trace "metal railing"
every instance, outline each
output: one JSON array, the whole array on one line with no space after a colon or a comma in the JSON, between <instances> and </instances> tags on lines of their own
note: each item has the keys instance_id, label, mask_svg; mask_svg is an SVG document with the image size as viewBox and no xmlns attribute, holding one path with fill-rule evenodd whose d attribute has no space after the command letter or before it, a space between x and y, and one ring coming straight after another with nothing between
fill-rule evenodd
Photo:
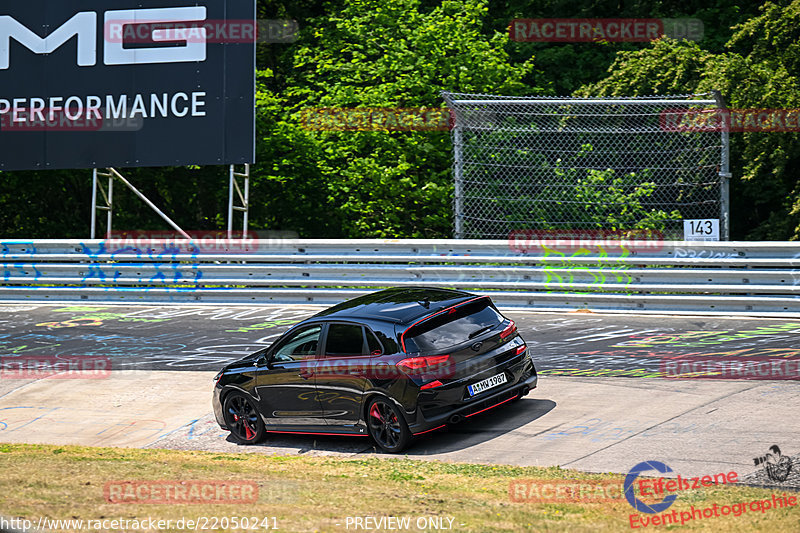
<instances>
[{"instance_id":1,"label":"metal railing","mask_svg":"<svg viewBox=\"0 0 800 533\"><path fill-rule=\"evenodd\" d=\"M587 241L575 243L557 241L443 240L349 240L215 241L211 243L165 240L134 244L123 241L0 240L0 301L13 302L81 301L131 303L311 303L330 304L386 287L420 285L456 288L491 296L499 306L535 309L572 309L686 312L800 313L800 244L775 242Z\"/></svg>"}]
</instances>

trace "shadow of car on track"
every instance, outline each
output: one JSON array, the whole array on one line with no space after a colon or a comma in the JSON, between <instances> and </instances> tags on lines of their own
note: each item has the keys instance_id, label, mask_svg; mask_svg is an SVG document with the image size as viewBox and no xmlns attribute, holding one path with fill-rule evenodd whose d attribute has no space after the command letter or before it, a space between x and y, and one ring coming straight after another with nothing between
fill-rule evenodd
<instances>
[{"instance_id":1,"label":"shadow of car on track","mask_svg":"<svg viewBox=\"0 0 800 533\"><path fill-rule=\"evenodd\" d=\"M408 448L398 455L419 456L446 453L462 450L503 436L522 427L552 411L557 405L554 401L546 399L524 398L519 401L482 413L464 421L417 437ZM329 452L345 454L372 453L383 453L369 437L314 435L294 435L279 433L268 433L266 440L252 447L256 448L274 448L279 452L292 452L302 454L312 452ZM237 443L229 434L225 440L232 443Z\"/></svg>"},{"instance_id":2,"label":"shadow of car on track","mask_svg":"<svg viewBox=\"0 0 800 533\"><path fill-rule=\"evenodd\" d=\"M438 454L459 451L506 435L542 417L554 409L557 405L553 400L530 398L524 398L519 401L479 415L455 425L450 426L439 431L421 436L404 454L411 456Z\"/></svg>"}]
</instances>

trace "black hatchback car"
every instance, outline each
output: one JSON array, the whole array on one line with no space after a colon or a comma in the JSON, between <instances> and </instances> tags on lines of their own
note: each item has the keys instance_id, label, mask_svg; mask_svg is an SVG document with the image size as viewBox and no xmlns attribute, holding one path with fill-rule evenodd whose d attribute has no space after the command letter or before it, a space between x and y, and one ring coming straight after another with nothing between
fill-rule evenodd
<instances>
[{"instance_id":1,"label":"black hatchback car","mask_svg":"<svg viewBox=\"0 0 800 533\"><path fill-rule=\"evenodd\" d=\"M338 304L294 326L269 347L226 366L216 377L212 401L217 422L241 443L256 443L268 433L317 434L370 436L383 450L393 453L403 450L414 437L458 422L526 395L537 383L537 374L525 343L512 320L503 317L488 297L447 289L416 287L383 290Z\"/></svg>"}]
</instances>

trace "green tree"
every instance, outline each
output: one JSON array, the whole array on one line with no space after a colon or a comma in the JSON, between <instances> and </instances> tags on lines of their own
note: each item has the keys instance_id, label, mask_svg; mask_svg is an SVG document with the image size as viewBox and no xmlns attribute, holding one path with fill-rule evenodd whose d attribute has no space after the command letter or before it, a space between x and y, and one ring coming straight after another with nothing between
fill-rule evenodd
<instances>
[{"instance_id":1,"label":"green tree","mask_svg":"<svg viewBox=\"0 0 800 533\"><path fill-rule=\"evenodd\" d=\"M305 108L408 107L442 108L441 90L519 94L528 90L520 80L531 70L531 62L512 66L504 49L509 37L496 31L487 37L480 32L488 11L485 0L445 1L427 7L419 0L399 0L388 4L379 0L346 0L337 14L312 20L292 55L292 68L283 97L288 107L285 121L299 121ZM326 197L325 201L305 208L322 208L328 214L325 224L339 224L338 237L442 237L451 235L452 147L447 132L399 131L310 131L305 135L317 155L316 165ZM285 183L304 178L286 168Z\"/></svg>"}]
</instances>

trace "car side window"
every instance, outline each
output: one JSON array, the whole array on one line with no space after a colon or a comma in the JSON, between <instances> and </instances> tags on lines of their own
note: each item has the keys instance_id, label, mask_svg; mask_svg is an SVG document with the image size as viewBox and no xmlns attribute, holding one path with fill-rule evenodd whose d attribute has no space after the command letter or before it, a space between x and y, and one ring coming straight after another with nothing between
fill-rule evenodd
<instances>
[{"instance_id":1,"label":"car side window","mask_svg":"<svg viewBox=\"0 0 800 533\"><path fill-rule=\"evenodd\" d=\"M324 353L326 357L337 357L358 356L364 354L365 346L363 327L359 325L343 324L334 323L329 325L326 340L326 345Z\"/></svg>"},{"instance_id":2,"label":"car side window","mask_svg":"<svg viewBox=\"0 0 800 533\"><path fill-rule=\"evenodd\" d=\"M316 355L321 333L321 325L315 325L300 329L289 337L281 341L273 353L272 358L272 362L286 362L299 361L309 359L313 359Z\"/></svg>"},{"instance_id":3,"label":"car side window","mask_svg":"<svg viewBox=\"0 0 800 533\"><path fill-rule=\"evenodd\" d=\"M374 333L368 328L364 328L365 333L368 347L370 355L375 356L382 355L384 352L382 345L376 337Z\"/></svg>"}]
</instances>

